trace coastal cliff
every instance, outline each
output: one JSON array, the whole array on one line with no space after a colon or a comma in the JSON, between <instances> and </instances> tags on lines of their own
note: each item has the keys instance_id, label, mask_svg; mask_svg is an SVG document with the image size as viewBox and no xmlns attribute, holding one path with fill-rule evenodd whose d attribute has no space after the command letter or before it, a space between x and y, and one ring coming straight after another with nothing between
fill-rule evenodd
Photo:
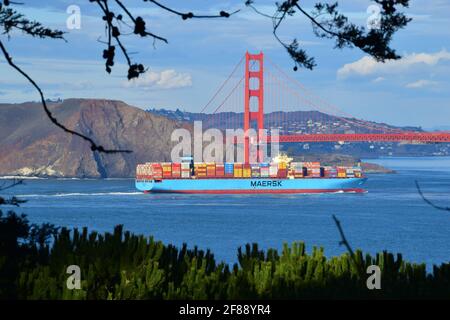
<instances>
[{"instance_id":1,"label":"coastal cliff","mask_svg":"<svg viewBox=\"0 0 450 320\"><path fill-rule=\"evenodd\" d=\"M136 163L148 161L169 161L171 146L170 138L172 132L178 125L176 121L149 113L120 101L88 99L68 99L63 101L49 103L50 108L56 118L67 127L90 137L97 143L109 149L131 149L133 153L105 154L91 151L89 143L80 138L64 132L51 123L45 114L40 103L0 104L0 176L11 175L53 177L101 178L112 177L134 177Z\"/></svg>"}]
</instances>

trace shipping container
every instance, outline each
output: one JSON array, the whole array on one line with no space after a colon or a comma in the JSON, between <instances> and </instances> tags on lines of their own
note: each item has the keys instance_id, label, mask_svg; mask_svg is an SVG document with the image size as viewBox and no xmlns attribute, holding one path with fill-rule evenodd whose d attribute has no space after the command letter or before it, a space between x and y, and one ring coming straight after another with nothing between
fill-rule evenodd
<instances>
[{"instance_id":1,"label":"shipping container","mask_svg":"<svg viewBox=\"0 0 450 320\"><path fill-rule=\"evenodd\" d=\"M309 168L320 168L320 162L303 162L303 166Z\"/></svg>"},{"instance_id":2,"label":"shipping container","mask_svg":"<svg viewBox=\"0 0 450 320\"><path fill-rule=\"evenodd\" d=\"M287 169L287 163L283 162L279 162L281 163L278 163L278 169Z\"/></svg>"},{"instance_id":3,"label":"shipping container","mask_svg":"<svg viewBox=\"0 0 450 320\"><path fill-rule=\"evenodd\" d=\"M216 177L224 177L225 175L225 171L224 164L222 163L218 164L216 164Z\"/></svg>"},{"instance_id":4,"label":"shipping container","mask_svg":"<svg viewBox=\"0 0 450 320\"><path fill-rule=\"evenodd\" d=\"M225 163L224 167L225 177L233 177L234 175L234 164L232 163Z\"/></svg>"},{"instance_id":5,"label":"shipping container","mask_svg":"<svg viewBox=\"0 0 450 320\"><path fill-rule=\"evenodd\" d=\"M261 168L258 166L252 166L251 171L251 177L257 178L261 177Z\"/></svg>"},{"instance_id":6,"label":"shipping container","mask_svg":"<svg viewBox=\"0 0 450 320\"><path fill-rule=\"evenodd\" d=\"M242 175L244 178L250 178L251 176L251 165L249 164L243 164L243 168Z\"/></svg>"},{"instance_id":7,"label":"shipping container","mask_svg":"<svg viewBox=\"0 0 450 320\"><path fill-rule=\"evenodd\" d=\"M287 176L287 169L278 169L277 177L280 178L286 178Z\"/></svg>"},{"instance_id":8,"label":"shipping container","mask_svg":"<svg viewBox=\"0 0 450 320\"><path fill-rule=\"evenodd\" d=\"M272 177L277 177L278 171L278 165L276 164L271 164L269 168L269 176Z\"/></svg>"},{"instance_id":9,"label":"shipping container","mask_svg":"<svg viewBox=\"0 0 450 320\"><path fill-rule=\"evenodd\" d=\"M243 174L243 169L241 168L234 168L233 176L236 178L242 178Z\"/></svg>"},{"instance_id":10,"label":"shipping container","mask_svg":"<svg viewBox=\"0 0 450 320\"><path fill-rule=\"evenodd\" d=\"M301 171L304 165L303 166L303 162L293 162L290 164L290 168L295 171Z\"/></svg>"},{"instance_id":11,"label":"shipping container","mask_svg":"<svg viewBox=\"0 0 450 320\"><path fill-rule=\"evenodd\" d=\"M181 174L181 178L190 178L191 176L191 171L190 169L186 170L187 169L182 169Z\"/></svg>"},{"instance_id":12,"label":"shipping container","mask_svg":"<svg viewBox=\"0 0 450 320\"><path fill-rule=\"evenodd\" d=\"M208 163L206 167L207 171L206 169L207 175L209 177L215 177L216 173L216 165L213 163Z\"/></svg>"},{"instance_id":13,"label":"shipping container","mask_svg":"<svg viewBox=\"0 0 450 320\"><path fill-rule=\"evenodd\" d=\"M268 178L269 176L269 168L268 166L266 167L261 167L260 172L260 176L263 178Z\"/></svg>"},{"instance_id":14,"label":"shipping container","mask_svg":"<svg viewBox=\"0 0 450 320\"><path fill-rule=\"evenodd\" d=\"M321 167L320 168L320 177L325 177L325 168Z\"/></svg>"},{"instance_id":15,"label":"shipping container","mask_svg":"<svg viewBox=\"0 0 450 320\"><path fill-rule=\"evenodd\" d=\"M182 163L181 164L181 169L190 169L190 165L192 165L188 162L184 162Z\"/></svg>"}]
</instances>

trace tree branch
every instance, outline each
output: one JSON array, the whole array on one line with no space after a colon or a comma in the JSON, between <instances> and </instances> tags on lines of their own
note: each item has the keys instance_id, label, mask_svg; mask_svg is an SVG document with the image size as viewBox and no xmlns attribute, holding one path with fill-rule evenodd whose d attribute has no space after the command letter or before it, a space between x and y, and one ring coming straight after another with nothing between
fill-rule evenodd
<instances>
[{"instance_id":1,"label":"tree branch","mask_svg":"<svg viewBox=\"0 0 450 320\"><path fill-rule=\"evenodd\" d=\"M22 14L10 8L6 8L6 5L2 6L0 2L0 26L2 26L4 30L3 33L9 35L12 29L17 29L21 31L34 37L45 38L63 39L64 32L57 30L53 30L45 27L40 23L35 21L31 21Z\"/></svg>"},{"instance_id":2,"label":"tree branch","mask_svg":"<svg viewBox=\"0 0 450 320\"><path fill-rule=\"evenodd\" d=\"M1 187L0 185L0 191L2 191L15 187L15 186L24 184L23 180L13 179L12 183L8 185L5 184L7 183L3 183Z\"/></svg>"},{"instance_id":3,"label":"tree branch","mask_svg":"<svg viewBox=\"0 0 450 320\"><path fill-rule=\"evenodd\" d=\"M116 2L122 9L133 22L135 25L139 22L137 20L120 0L115 0ZM168 43L168 41L167 39L147 31L145 31L145 34L163 42Z\"/></svg>"},{"instance_id":4,"label":"tree branch","mask_svg":"<svg viewBox=\"0 0 450 320\"><path fill-rule=\"evenodd\" d=\"M19 199L14 196L13 197L9 199L5 199L2 197L0 197L0 205L9 205L18 207L21 205L19 204L25 203L28 201L26 200Z\"/></svg>"},{"instance_id":5,"label":"tree branch","mask_svg":"<svg viewBox=\"0 0 450 320\"><path fill-rule=\"evenodd\" d=\"M363 267L356 259L355 253L354 252L346 238L340 222L336 217L335 215L331 215L336 225L340 235L341 239L341 240L338 245L344 245L349 253L350 257L361 276L365 275L365 273L363 269Z\"/></svg>"},{"instance_id":6,"label":"tree branch","mask_svg":"<svg viewBox=\"0 0 450 320\"><path fill-rule=\"evenodd\" d=\"M391 59L399 59L400 57L390 46L393 34L400 29L406 26L411 20L402 13L397 12L396 6L408 7L410 0L372 0L380 6L380 28L367 31L364 28L348 22L348 18L337 11L338 4L317 3L312 14L308 13L300 4L300 0L286 0L277 4L277 9L273 15L269 15L260 11L253 5L254 0L248 0L244 3L262 16L272 19L273 25L273 33L278 42L286 49L295 63L294 70L298 70L297 66L302 66L308 69L313 69L316 65L313 58L309 57L305 51L300 47L296 38L289 44L282 41L277 34L277 30L283 21L289 16L294 16L297 11L309 20L312 24L314 34L319 37L324 38L333 38L337 41L335 47L341 49L345 47L356 47L381 62ZM320 22L317 18L325 14L328 15L329 19L324 19Z\"/></svg>"},{"instance_id":7,"label":"tree branch","mask_svg":"<svg viewBox=\"0 0 450 320\"><path fill-rule=\"evenodd\" d=\"M425 202L434 208L439 210L446 211L450 211L450 207L439 206L433 203L431 200L427 199L423 193L417 180L415 180L416 187L419 194L423 200Z\"/></svg>"},{"instance_id":8,"label":"tree branch","mask_svg":"<svg viewBox=\"0 0 450 320\"><path fill-rule=\"evenodd\" d=\"M19 207L20 205L21 204L26 202L26 200L22 200L17 198L13 196L12 198L8 199L4 199L4 198L0 196L0 205L10 205ZM15 186L23 184L23 180L13 179L12 184L11 182L8 186L6 182L1 185L0 187L0 191L2 191L15 187Z\"/></svg>"},{"instance_id":9,"label":"tree branch","mask_svg":"<svg viewBox=\"0 0 450 320\"><path fill-rule=\"evenodd\" d=\"M198 15L191 12L181 12L170 8L154 0L150 0L148 1L163 9L169 12L180 16L184 20L194 18L228 18L232 15L235 14L241 10L237 10L231 13L229 13L225 11L220 11L219 14L215 15Z\"/></svg>"}]
</instances>

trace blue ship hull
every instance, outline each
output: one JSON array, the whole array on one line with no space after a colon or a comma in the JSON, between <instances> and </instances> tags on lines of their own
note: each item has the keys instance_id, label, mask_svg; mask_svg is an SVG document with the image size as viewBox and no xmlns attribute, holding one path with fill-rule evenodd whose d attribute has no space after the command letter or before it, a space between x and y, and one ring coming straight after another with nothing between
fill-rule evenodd
<instances>
[{"instance_id":1,"label":"blue ship hull","mask_svg":"<svg viewBox=\"0 0 450 320\"><path fill-rule=\"evenodd\" d=\"M364 192L362 186L368 178L313 178L291 179L273 179L269 178L245 179L231 179L177 179L149 180L136 180L135 184L137 189L144 192L159 193L184 193L193 194L197 193L204 194L250 194L273 193L325 193L348 192Z\"/></svg>"}]
</instances>

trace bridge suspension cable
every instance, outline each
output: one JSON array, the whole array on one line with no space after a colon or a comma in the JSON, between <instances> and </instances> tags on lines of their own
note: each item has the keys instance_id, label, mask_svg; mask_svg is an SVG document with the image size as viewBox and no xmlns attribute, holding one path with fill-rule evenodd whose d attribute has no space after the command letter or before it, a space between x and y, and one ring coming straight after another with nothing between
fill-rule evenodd
<instances>
[{"instance_id":1,"label":"bridge suspension cable","mask_svg":"<svg viewBox=\"0 0 450 320\"><path fill-rule=\"evenodd\" d=\"M318 96L308 89L296 79L289 75L268 58L270 68L252 70L256 60L262 65L264 59L262 53L254 55L246 53L235 66L230 74L217 89L201 111L204 116L199 116L209 124L203 127L213 127L223 130L228 128L232 129L243 128L248 121L245 115L252 121L263 118L264 128L280 128L279 142L300 142L375 141L393 142L398 141L414 141L435 143L450 142L450 132L443 132L431 133L414 131L408 131L356 118ZM352 129L354 133L340 133L339 123L335 125L333 118L345 123L347 128ZM258 108L261 112L254 111L255 106L251 101L258 93L263 102L258 102ZM312 134L308 124L305 130L305 123L314 119L316 127ZM298 131L290 125L297 122L303 123ZM301 112L295 112L302 106L306 106L310 109ZM246 56L251 58L246 60L246 72L243 72L243 63ZM263 84L262 89L254 83L259 81ZM355 132L357 128L366 129L359 133ZM248 106L248 110L244 112L244 101ZM241 72L242 76L238 77L237 72ZM209 108L211 113L204 113ZM244 87L243 83L244 78L246 82ZM261 72L265 76L260 76Z\"/></svg>"}]
</instances>

